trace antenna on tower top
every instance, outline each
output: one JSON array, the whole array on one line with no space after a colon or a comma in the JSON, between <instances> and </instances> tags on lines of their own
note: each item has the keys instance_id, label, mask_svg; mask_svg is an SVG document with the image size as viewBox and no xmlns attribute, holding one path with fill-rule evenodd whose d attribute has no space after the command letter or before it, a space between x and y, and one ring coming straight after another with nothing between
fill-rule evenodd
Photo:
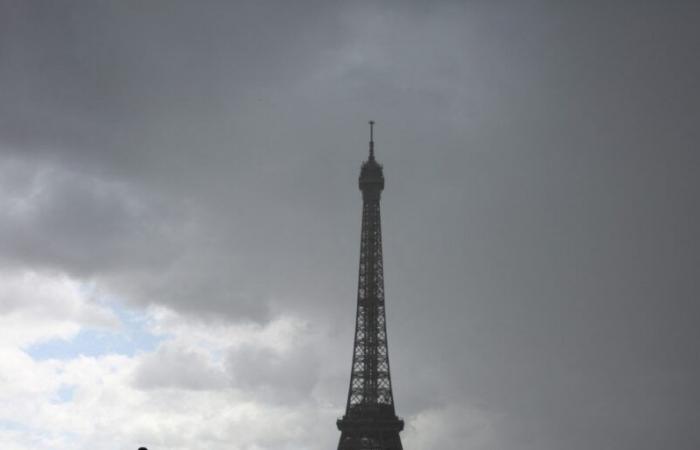
<instances>
[{"instance_id":1,"label":"antenna on tower top","mask_svg":"<svg viewBox=\"0 0 700 450\"><path fill-rule=\"evenodd\" d=\"M370 156L369 154L370 159L374 160L374 148L373 133L374 121L370 120L369 122L370 128L370 137L369 148Z\"/></svg>"}]
</instances>

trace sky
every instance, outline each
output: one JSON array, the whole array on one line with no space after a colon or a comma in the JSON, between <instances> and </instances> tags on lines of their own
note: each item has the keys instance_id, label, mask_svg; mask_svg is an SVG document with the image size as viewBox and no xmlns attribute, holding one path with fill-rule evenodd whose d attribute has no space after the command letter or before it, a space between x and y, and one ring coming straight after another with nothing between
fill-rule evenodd
<instances>
[{"instance_id":1,"label":"sky","mask_svg":"<svg viewBox=\"0 0 700 450\"><path fill-rule=\"evenodd\" d=\"M382 209L388 335L396 409L407 425L401 436L406 450L627 450L700 449L700 325L700 215L696 193L700 192L700 3L688 1L497 1L218 2L109 0L52 2L0 0L0 447L4 450L198 450L317 450L337 447L336 418L344 413L351 360L359 249L361 198L357 185L360 164L367 156L368 120L375 120L376 153L387 177Z\"/></svg>"}]
</instances>

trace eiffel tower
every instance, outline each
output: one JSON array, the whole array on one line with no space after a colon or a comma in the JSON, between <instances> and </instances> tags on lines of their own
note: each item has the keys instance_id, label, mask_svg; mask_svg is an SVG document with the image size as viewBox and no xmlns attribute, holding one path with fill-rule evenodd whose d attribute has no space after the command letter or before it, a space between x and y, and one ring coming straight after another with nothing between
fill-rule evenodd
<instances>
[{"instance_id":1,"label":"eiffel tower","mask_svg":"<svg viewBox=\"0 0 700 450\"><path fill-rule=\"evenodd\" d=\"M355 337L350 382L345 415L336 422L341 434L337 450L403 450L399 435L405 423L396 416L392 391L386 332L380 209L380 196L384 186L383 168L376 160L374 154L373 126L375 122L370 121L369 159L362 164L359 180L359 187L362 193L363 205Z\"/></svg>"}]
</instances>

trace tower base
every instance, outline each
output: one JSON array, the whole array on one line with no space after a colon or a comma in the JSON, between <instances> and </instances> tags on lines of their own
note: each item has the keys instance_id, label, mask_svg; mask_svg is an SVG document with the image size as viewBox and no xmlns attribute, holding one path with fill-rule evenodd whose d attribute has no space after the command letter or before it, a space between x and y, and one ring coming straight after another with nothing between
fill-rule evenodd
<instances>
[{"instance_id":1,"label":"tower base","mask_svg":"<svg viewBox=\"0 0 700 450\"><path fill-rule=\"evenodd\" d=\"M402 450L402 446L398 432L389 433L375 432L342 432L337 450Z\"/></svg>"},{"instance_id":2,"label":"tower base","mask_svg":"<svg viewBox=\"0 0 700 450\"><path fill-rule=\"evenodd\" d=\"M395 416L391 418L375 418L371 419L363 418L349 418L345 417L337 421L337 426L341 433L338 450L402 450L402 446L399 433L404 428L404 422Z\"/></svg>"}]
</instances>

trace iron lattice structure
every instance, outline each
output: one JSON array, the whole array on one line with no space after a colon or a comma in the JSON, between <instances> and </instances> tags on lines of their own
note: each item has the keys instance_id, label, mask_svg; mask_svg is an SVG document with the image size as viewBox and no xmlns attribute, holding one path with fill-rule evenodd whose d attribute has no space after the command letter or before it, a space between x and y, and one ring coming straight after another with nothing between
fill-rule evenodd
<instances>
[{"instance_id":1,"label":"iron lattice structure","mask_svg":"<svg viewBox=\"0 0 700 450\"><path fill-rule=\"evenodd\" d=\"M362 192L363 204L356 323L350 383L345 415L336 422L341 434L338 450L402 450L399 434L405 424L396 416L393 397L388 352L386 327L380 209L380 196L384 186L383 168L374 158L373 122L370 122L370 136L369 159L362 164L359 180L359 187Z\"/></svg>"}]
</instances>

